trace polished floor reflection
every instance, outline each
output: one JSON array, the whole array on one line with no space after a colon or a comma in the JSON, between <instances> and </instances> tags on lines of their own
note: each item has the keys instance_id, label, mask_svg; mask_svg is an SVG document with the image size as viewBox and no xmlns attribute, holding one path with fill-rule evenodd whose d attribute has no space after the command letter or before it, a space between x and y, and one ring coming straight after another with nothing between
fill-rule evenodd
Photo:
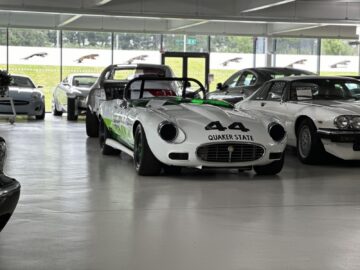
<instances>
[{"instance_id":1,"label":"polished floor reflection","mask_svg":"<svg viewBox=\"0 0 360 270\"><path fill-rule=\"evenodd\" d=\"M8 142L7 173L22 183L22 193L16 212L0 236L0 269L62 269L188 270L291 269L360 269L360 194L359 163L341 163L334 161L328 166L306 166L301 164L290 150L287 154L284 170L278 177L259 177L251 173L238 174L235 170L202 171L187 170L180 176L140 177L135 174L131 160L125 156L105 157L100 154L97 140L86 138L84 121L68 123L66 117L58 118L47 115L44 122L21 120L12 126L5 122L0 122L0 133Z\"/></svg>"}]
</instances>

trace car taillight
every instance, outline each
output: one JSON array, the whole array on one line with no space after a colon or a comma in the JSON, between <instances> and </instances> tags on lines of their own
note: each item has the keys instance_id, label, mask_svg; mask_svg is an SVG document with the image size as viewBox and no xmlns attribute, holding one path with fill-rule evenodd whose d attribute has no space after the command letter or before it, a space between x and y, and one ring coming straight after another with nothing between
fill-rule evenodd
<instances>
[{"instance_id":1,"label":"car taillight","mask_svg":"<svg viewBox=\"0 0 360 270\"><path fill-rule=\"evenodd\" d=\"M152 95L157 97L162 96L176 96L175 92L171 90L165 89L146 89L146 91L147 91Z\"/></svg>"}]
</instances>

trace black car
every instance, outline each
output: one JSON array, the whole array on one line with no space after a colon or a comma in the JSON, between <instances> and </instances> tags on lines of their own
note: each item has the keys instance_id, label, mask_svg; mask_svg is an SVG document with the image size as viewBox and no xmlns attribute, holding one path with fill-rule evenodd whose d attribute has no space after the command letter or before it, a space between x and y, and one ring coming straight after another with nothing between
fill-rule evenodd
<instances>
[{"instance_id":1,"label":"black car","mask_svg":"<svg viewBox=\"0 0 360 270\"><path fill-rule=\"evenodd\" d=\"M253 93L267 81L273 79L291 76L314 75L314 73L307 71L298 69L288 68L262 67L264 68L250 68L241 70L237 72L231 76L223 83L218 83L216 91L208 93L208 99L219 99L227 101L234 104L242 100Z\"/></svg>"},{"instance_id":2,"label":"black car","mask_svg":"<svg viewBox=\"0 0 360 270\"><path fill-rule=\"evenodd\" d=\"M4 139L0 137L0 233L7 223L15 209L19 199L20 193L20 184L14 179L7 176L3 173L3 169L5 161L6 149L6 144Z\"/></svg>"}]
</instances>

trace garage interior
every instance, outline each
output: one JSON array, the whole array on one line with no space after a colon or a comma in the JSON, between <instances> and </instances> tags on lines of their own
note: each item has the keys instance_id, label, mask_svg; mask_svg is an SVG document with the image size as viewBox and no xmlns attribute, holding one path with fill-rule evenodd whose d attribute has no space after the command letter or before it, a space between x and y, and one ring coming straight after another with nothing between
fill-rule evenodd
<instances>
[{"instance_id":1,"label":"garage interior","mask_svg":"<svg viewBox=\"0 0 360 270\"><path fill-rule=\"evenodd\" d=\"M0 269L186 269L360 269L360 237L355 236L359 233L360 206L359 162L348 162L332 159L321 165L303 165L291 148L287 149L284 168L278 176L258 176L251 172L240 173L234 169L205 170L185 169L182 174L173 176L143 177L136 174L132 159L123 154L119 156L104 156L100 153L98 139L86 137L83 117L74 123L47 113L44 122L20 117L13 126L4 119L0 120L0 136L7 141L8 151L6 173L20 182L22 187L19 203L10 221L0 235ZM314 72L321 73L322 58L321 47L322 39L336 39L354 43L354 50L358 50L360 15L360 1L230 0L223 2L212 0L185 0L180 2L172 0L125 1L111 0L64 0L60 2L40 0L2 0L0 4L0 26L6 33L6 43L0 57L1 67L11 72L9 33L14 29L49 29L58 31L93 31L109 33L113 37L115 32L157 34L163 39L165 35L206 36L206 52L211 53L211 36L247 36L254 39L252 58L246 65L256 67L259 49L264 66L277 66L277 40L284 38L314 39L314 60L312 67ZM358 51L355 58L353 73L359 74L360 61ZM63 80L62 56L60 52L58 75ZM116 61L113 52L109 64ZM159 50L166 50L161 41ZM256 45L260 37L263 45Z\"/></svg>"}]
</instances>

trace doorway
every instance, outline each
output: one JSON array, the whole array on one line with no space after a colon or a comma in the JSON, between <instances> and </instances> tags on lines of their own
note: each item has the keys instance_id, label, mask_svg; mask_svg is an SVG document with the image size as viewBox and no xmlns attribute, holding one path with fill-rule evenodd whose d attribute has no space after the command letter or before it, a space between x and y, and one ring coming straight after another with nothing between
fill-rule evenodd
<instances>
[{"instance_id":1,"label":"doorway","mask_svg":"<svg viewBox=\"0 0 360 270\"><path fill-rule=\"evenodd\" d=\"M167 65L171 67L176 77L180 77L193 78L198 80L204 85L205 89L209 89L209 53L198 53L176 52L164 52L161 56L161 62L163 65Z\"/></svg>"}]
</instances>

